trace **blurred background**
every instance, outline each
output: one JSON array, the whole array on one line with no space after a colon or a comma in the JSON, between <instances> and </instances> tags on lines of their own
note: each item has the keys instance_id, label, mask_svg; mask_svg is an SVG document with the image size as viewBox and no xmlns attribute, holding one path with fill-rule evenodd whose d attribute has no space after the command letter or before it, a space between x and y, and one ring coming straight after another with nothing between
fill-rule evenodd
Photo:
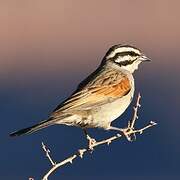
<instances>
[{"instance_id":1,"label":"blurred background","mask_svg":"<svg viewBox=\"0 0 180 180\"><path fill-rule=\"evenodd\" d=\"M30 135L12 139L7 135L13 131L33 124L48 117L52 110L76 88L77 84L97 67L109 47L115 44L131 44L141 49L152 59L152 63L143 64L135 74L136 86L136 94L141 91L142 97L137 127L142 127L151 120L158 122L158 126L148 130L133 143L129 143L124 139L114 142L109 147L103 146L96 149L94 153L85 156L83 160L77 160L71 165L65 166L52 175L49 179L78 180L106 180L110 179L137 180L167 180L171 179L175 180L180 178L179 166L180 162L180 135L179 131L180 123L179 117L180 97L180 75L179 71L180 65L179 59L180 47L180 13L179 8L180 4L179 0L155 0L151 1L137 0L103 0L95 1L75 0L35 0L0 0L0 109L1 121L0 140L1 151L0 160L0 179L7 180L23 180L33 177L37 180L47 171L50 165L43 152L41 146L42 141L50 147L54 161L59 161L74 153L78 148L87 145L81 129L63 126L54 126ZM114 122L115 126L124 127L132 115L132 106L135 101L120 119ZM113 135L113 132L106 132L102 130L90 130L91 136L101 139Z\"/></svg>"}]
</instances>

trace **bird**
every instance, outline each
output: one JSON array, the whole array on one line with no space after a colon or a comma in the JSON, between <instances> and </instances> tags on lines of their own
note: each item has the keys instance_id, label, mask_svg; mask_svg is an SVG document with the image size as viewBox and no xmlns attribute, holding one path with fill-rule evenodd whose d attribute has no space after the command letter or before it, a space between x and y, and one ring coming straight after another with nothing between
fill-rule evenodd
<instances>
[{"instance_id":1,"label":"bird","mask_svg":"<svg viewBox=\"0 0 180 180\"><path fill-rule=\"evenodd\" d=\"M140 63L145 62L152 61L141 50L133 46L129 45L118 44L110 47L103 58L100 64L94 72L93 72L79 84L74 92L65 100L58 105L52 112L48 119L40 122L30 127L19 130L14 132L10 134L11 137L20 136L20 135L29 134L39 130L50 126L59 124L62 125L73 126L82 128L91 145L96 139L91 138L87 132L87 128L100 128L105 130L109 130L122 131L125 133L122 128L115 127L110 124L115 120L123 114L130 104L134 96L135 86L133 74L135 70L137 70Z\"/></svg>"}]
</instances>

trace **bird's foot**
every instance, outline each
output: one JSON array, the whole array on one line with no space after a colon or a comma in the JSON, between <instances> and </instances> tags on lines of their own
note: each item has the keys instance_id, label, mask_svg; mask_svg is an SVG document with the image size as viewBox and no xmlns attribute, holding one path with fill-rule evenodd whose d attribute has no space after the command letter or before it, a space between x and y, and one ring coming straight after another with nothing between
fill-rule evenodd
<instances>
[{"instance_id":1,"label":"bird's foot","mask_svg":"<svg viewBox=\"0 0 180 180\"><path fill-rule=\"evenodd\" d=\"M112 127L112 126L107 129L109 130L113 130L122 132L124 136L125 136L127 140L131 142L135 140L136 140L136 132L137 132L134 128L130 123L128 123L128 127L124 128Z\"/></svg>"},{"instance_id":2,"label":"bird's foot","mask_svg":"<svg viewBox=\"0 0 180 180\"><path fill-rule=\"evenodd\" d=\"M127 128L121 129L120 130L124 135L128 141L132 142L132 141L136 140L136 136L135 129L132 127L128 126Z\"/></svg>"},{"instance_id":3,"label":"bird's foot","mask_svg":"<svg viewBox=\"0 0 180 180\"><path fill-rule=\"evenodd\" d=\"M93 138L91 138L87 133L86 137L88 141L88 146L89 150L93 151L93 146L96 142L97 141Z\"/></svg>"}]
</instances>

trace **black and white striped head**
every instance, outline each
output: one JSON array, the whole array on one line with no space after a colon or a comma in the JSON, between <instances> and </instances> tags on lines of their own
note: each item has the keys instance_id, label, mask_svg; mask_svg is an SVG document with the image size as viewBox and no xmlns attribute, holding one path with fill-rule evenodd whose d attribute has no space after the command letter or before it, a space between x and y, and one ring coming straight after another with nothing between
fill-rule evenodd
<instances>
[{"instance_id":1,"label":"black and white striped head","mask_svg":"<svg viewBox=\"0 0 180 180\"><path fill-rule=\"evenodd\" d=\"M141 62L150 61L150 59L145 56L140 50L135 47L128 45L122 45L118 44L120 45L115 45L110 48L106 54L103 60L103 63L113 62L112 63L117 65L131 72L132 74L137 68L138 70L138 66Z\"/></svg>"}]
</instances>

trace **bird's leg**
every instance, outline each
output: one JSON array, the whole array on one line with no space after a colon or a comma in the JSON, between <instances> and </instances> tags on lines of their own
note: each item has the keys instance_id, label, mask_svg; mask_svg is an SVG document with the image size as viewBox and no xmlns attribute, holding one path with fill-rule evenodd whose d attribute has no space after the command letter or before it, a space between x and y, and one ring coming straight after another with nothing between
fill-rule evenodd
<instances>
[{"instance_id":1,"label":"bird's leg","mask_svg":"<svg viewBox=\"0 0 180 180\"><path fill-rule=\"evenodd\" d=\"M108 129L109 130L113 130L122 132L125 137L126 137L128 141L132 141L137 139L136 138L135 132L136 132L133 127L131 127L130 123L128 123L128 127L126 128L119 128L110 126Z\"/></svg>"},{"instance_id":2,"label":"bird's leg","mask_svg":"<svg viewBox=\"0 0 180 180\"><path fill-rule=\"evenodd\" d=\"M93 150L93 146L96 142L96 140L95 139L90 137L89 134L88 134L86 129L83 129L83 131L88 141L88 148L91 150Z\"/></svg>"}]
</instances>

